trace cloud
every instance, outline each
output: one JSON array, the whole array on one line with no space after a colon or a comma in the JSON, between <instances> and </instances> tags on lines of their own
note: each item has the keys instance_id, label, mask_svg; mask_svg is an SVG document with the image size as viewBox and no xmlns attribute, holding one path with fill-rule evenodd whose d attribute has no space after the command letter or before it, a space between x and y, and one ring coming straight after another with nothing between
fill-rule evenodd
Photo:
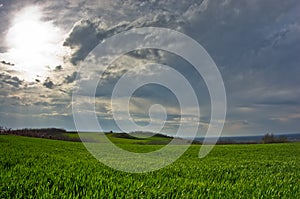
<instances>
[{"instance_id":1,"label":"cloud","mask_svg":"<svg viewBox=\"0 0 300 199\"><path fill-rule=\"evenodd\" d=\"M77 72L74 72L70 75L66 76L66 77L64 82L70 84L68 83L72 83L76 80L78 73Z\"/></svg>"},{"instance_id":2,"label":"cloud","mask_svg":"<svg viewBox=\"0 0 300 199\"><path fill-rule=\"evenodd\" d=\"M55 67L54 71L56 71L57 72L62 70L64 68L60 65L59 65Z\"/></svg>"},{"instance_id":3,"label":"cloud","mask_svg":"<svg viewBox=\"0 0 300 199\"><path fill-rule=\"evenodd\" d=\"M3 64L9 66L14 66L15 64L9 62L3 61L0 62Z\"/></svg>"},{"instance_id":4,"label":"cloud","mask_svg":"<svg viewBox=\"0 0 300 199\"><path fill-rule=\"evenodd\" d=\"M19 78L15 76L11 76L8 74L4 73L0 73L0 84L3 89L6 83L6 85L8 85L18 88L23 84L23 81L19 79Z\"/></svg>"},{"instance_id":5,"label":"cloud","mask_svg":"<svg viewBox=\"0 0 300 199\"><path fill-rule=\"evenodd\" d=\"M47 78L43 84L43 86L44 86L49 89L53 89L55 85L54 84L52 80L51 82L51 80L48 76Z\"/></svg>"},{"instance_id":6,"label":"cloud","mask_svg":"<svg viewBox=\"0 0 300 199\"><path fill-rule=\"evenodd\" d=\"M152 16L147 16L139 18L132 22L125 21L121 22L116 25L112 26L108 26L106 22L102 18L84 19L76 23L66 39L65 38L64 46L71 48L73 51L72 56L70 59L71 63L75 65L80 61L84 59L92 49L107 38L119 33L129 30L133 28L148 27L161 27L178 28L185 23L176 15L165 12Z\"/></svg>"},{"instance_id":7,"label":"cloud","mask_svg":"<svg viewBox=\"0 0 300 199\"><path fill-rule=\"evenodd\" d=\"M65 40L63 45L69 47L74 51L73 56L70 60L72 64L76 65L77 62L84 59L91 50L99 43L99 39L97 37L97 31L95 25L95 24L88 20L81 20L75 24L71 32L66 40Z\"/></svg>"}]
</instances>

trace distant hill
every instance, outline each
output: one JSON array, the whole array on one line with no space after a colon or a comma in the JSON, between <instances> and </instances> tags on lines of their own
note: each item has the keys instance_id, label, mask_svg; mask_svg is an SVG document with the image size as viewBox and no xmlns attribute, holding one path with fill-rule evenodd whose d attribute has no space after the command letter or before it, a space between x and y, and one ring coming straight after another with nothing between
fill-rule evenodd
<instances>
[{"instance_id":1,"label":"distant hill","mask_svg":"<svg viewBox=\"0 0 300 199\"><path fill-rule=\"evenodd\" d=\"M133 131L135 132L130 132L129 135L136 137L146 138L150 137L154 137L153 136L155 137L166 138L173 138L175 137L164 134L158 133L149 132L137 131Z\"/></svg>"},{"instance_id":2,"label":"distant hill","mask_svg":"<svg viewBox=\"0 0 300 199\"><path fill-rule=\"evenodd\" d=\"M81 142L81 141L77 133L78 132L68 132L64 129L54 128L49 128L33 129L29 128L21 129L14 129L0 128L0 134L16 135L21 136L33 137L40 138L52 139L59 140L73 141L77 142Z\"/></svg>"},{"instance_id":3,"label":"distant hill","mask_svg":"<svg viewBox=\"0 0 300 199\"><path fill-rule=\"evenodd\" d=\"M164 145L169 143L175 138L165 135L161 134L157 134L149 132L140 132L120 133L115 133L109 132L111 133L106 133L106 136L114 143L119 144L128 143L146 145ZM183 139L178 139L181 140Z\"/></svg>"}]
</instances>

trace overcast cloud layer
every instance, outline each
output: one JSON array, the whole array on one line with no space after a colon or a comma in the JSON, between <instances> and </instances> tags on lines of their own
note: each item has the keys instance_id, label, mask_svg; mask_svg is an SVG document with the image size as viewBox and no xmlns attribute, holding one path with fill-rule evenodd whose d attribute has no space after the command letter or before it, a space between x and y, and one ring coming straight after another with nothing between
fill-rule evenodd
<instances>
[{"instance_id":1,"label":"overcast cloud layer","mask_svg":"<svg viewBox=\"0 0 300 199\"><path fill-rule=\"evenodd\" d=\"M114 0L88 1L78 0L32 1L0 0L0 38L5 38L15 16L26 6L38 5L42 9L44 21L49 21L61 30L62 38L59 45L66 50L61 65L49 66L39 66L47 69L47 76L43 78L37 77L32 81L27 81L17 69L13 60L6 60L6 55L10 49L5 40L0 40L0 125L14 128L29 127L44 127L53 126L71 129L75 129L72 117L71 102L72 92L78 72L78 66L95 46L114 35L133 28L144 27L164 27L179 31L188 35L200 43L215 61L222 75L226 89L228 101L228 111L223 135L250 135L263 134L267 132L280 133L300 132L300 77L300 55L300 2L296 0L281 1L277 0L252 0L248 1L230 0L216 0L190 1L168 0L163 1L153 0L146 1L122 0ZM124 72L135 66L136 75L162 75L165 68L147 68L144 64L153 62L167 64L182 73L190 82L196 91L201 109L200 134L208 127L210 115L210 101L206 86L202 79L186 61L172 54L163 51L153 50L143 50L130 53L121 57L111 65L102 77L102 83L97 87L96 97L97 113L101 122L107 130L118 130L112 119L109 99L114 85ZM173 94L164 88L152 85L144 87L137 91L131 102L132 115L137 122L145 125L148 121L148 108L153 104L160 103L166 107L168 115L165 131L170 132L176 129L180 115L178 103ZM193 122L192 117L185 116L182 121ZM90 75L98 75L102 72L100 68L97 74Z\"/></svg>"}]
</instances>

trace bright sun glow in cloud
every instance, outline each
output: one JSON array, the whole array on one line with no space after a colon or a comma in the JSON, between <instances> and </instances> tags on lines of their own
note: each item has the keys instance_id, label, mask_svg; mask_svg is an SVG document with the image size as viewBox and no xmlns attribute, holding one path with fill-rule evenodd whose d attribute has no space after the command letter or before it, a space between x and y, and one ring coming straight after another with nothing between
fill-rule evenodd
<instances>
[{"instance_id":1,"label":"bright sun glow in cloud","mask_svg":"<svg viewBox=\"0 0 300 199\"><path fill-rule=\"evenodd\" d=\"M56 66L62 64L64 50L61 44L63 35L57 26L56 28L53 23L48 21L49 22L42 21L43 14L41 8L36 6L35 6L25 8L18 13L16 15L12 22L12 25L8 31L6 37L6 42L9 49L5 56L5 59L15 64L14 70L21 72L24 79L28 81L34 81L35 78L42 79L46 78L47 72Z\"/></svg>"}]
</instances>

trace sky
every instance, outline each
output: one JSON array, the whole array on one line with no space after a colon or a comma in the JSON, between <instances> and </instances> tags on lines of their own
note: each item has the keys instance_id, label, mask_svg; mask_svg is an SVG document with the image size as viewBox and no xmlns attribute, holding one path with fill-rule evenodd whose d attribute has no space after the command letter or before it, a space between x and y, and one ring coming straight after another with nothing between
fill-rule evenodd
<instances>
[{"instance_id":1,"label":"sky","mask_svg":"<svg viewBox=\"0 0 300 199\"><path fill-rule=\"evenodd\" d=\"M134 28L149 27L164 27L181 32L192 38L204 47L216 64L223 79L227 98L227 113L222 135L259 135L267 133L300 133L300 66L300 2L296 0L251 0L247 1L233 0L194 0L189 1L169 0L149 0L145 1L123 0L101 0L97 1L69 0L37 1L29 0L0 0L0 115L0 125L13 128L57 127L75 131L72 110L72 94L79 81L90 84L88 77L101 75L101 82L97 87L95 95L95 109L100 125L106 130L120 131L114 121L110 99L115 85L126 71L132 71L132 77L141 79L155 76L163 78L167 69L160 65L152 66L147 64L154 63L167 65L181 73L191 84L197 96L202 116L195 119L192 106L189 115L181 115L178 99L168 88L156 85L146 85L135 91L130 102L130 113L136 124L145 125L149 123L148 109L155 103L164 106L167 113L164 131L170 134L176 131L181 121L187 124L195 123L199 124L198 135L203 135L209 126L211 114L211 104L209 94L203 79L186 60L169 52L154 49L138 50L122 55L103 72L103 68L81 75L79 71L81 63L91 56L94 48L114 35ZM117 111L123 112L124 107L118 107ZM97 129L87 129L87 131L94 131ZM82 100L83 104L89 102Z\"/></svg>"}]
</instances>

